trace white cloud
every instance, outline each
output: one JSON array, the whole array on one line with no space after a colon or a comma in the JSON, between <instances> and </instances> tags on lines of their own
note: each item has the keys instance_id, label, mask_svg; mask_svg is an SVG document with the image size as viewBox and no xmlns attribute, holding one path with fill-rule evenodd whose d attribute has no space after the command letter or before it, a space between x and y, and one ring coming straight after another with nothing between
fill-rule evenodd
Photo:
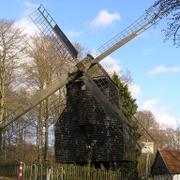
<instances>
[{"instance_id":1,"label":"white cloud","mask_svg":"<svg viewBox=\"0 0 180 180\"><path fill-rule=\"evenodd\" d=\"M66 33L69 38L77 37L83 34L85 32L81 31L69 30L71 31L67 31Z\"/></svg>"},{"instance_id":2,"label":"white cloud","mask_svg":"<svg viewBox=\"0 0 180 180\"><path fill-rule=\"evenodd\" d=\"M29 14L32 13L38 6L39 5L31 2L33 1L27 0L18 0L19 4L20 2L23 7L24 5L24 10L22 14L20 19L16 21L15 25L23 29L26 34L31 35L32 35L38 32L37 28L31 20L30 21Z\"/></svg>"},{"instance_id":3,"label":"white cloud","mask_svg":"<svg viewBox=\"0 0 180 180\"><path fill-rule=\"evenodd\" d=\"M32 3L32 1L28 0L19 0L19 2L21 2L25 7L29 9L34 8L35 8L39 5Z\"/></svg>"},{"instance_id":4,"label":"white cloud","mask_svg":"<svg viewBox=\"0 0 180 180\"><path fill-rule=\"evenodd\" d=\"M128 86L129 89L133 98L137 98L142 94L140 85L138 84L132 83L131 82Z\"/></svg>"},{"instance_id":5,"label":"white cloud","mask_svg":"<svg viewBox=\"0 0 180 180\"><path fill-rule=\"evenodd\" d=\"M24 13L23 11L23 16L25 16L29 15L32 11L33 10L37 8L38 6L39 5L31 2L33 1L27 0L18 0L25 8Z\"/></svg>"},{"instance_id":6,"label":"white cloud","mask_svg":"<svg viewBox=\"0 0 180 180\"><path fill-rule=\"evenodd\" d=\"M140 108L140 110L147 110L151 111L154 115L156 119L160 124L162 127L169 128L177 128L179 123L180 123L180 118L178 118L172 115L168 112L167 108L163 107L162 108L159 104L159 101L156 99L149 99L144 102Z\"/></svg>"},{"instance_id":7,"label":"white cloud","mask_svg":"<svg viewBox=\"0 0 180 180\"><path fill-rule=\"evenodd\" d=\"M31 20L27 18L24 17L22 18L15 23L16 26L22 28L25 33L29 35L33 35L38 32L38 29L37 28Z\"/></svg>"},{"instance_id":8,"label":"white cloud","mask_svg":"<svg viewBox=\"0 0 180 180\"><path fill-rule=\"evenodd\" d=\"M101 10L98 14L90 23L90 25L92 28L105 27L112 25L115 21L120 20L120 16L119 13L116 12L112 13L108 12L110 11L105 10Z\"/></svg>"},{"instance_id":9,"label":"white cloud","mask_svg":"<svg viewBox=\"0 0 180 180\"><path fill-rule=\"evenodd\" d=\"M119 75L120 75L121 69L121 67L118 59L116 59L110 56L106 57L101 63L102 65L110 75L113 75L114 71L115 72Z\"/></svg>"},{"instance_id":10,"label":"white cloud","mask_svg":"<svg viewBox=\"0 0 180 180\"><path fill-rule=\"evenodd\" d=\"M180 72L180 66L169 67L163 66L165 65L161 65L159 66L158 66L154 68L147 73L150 75L154 75L162 73L176 73Z\"/></svg>"},{"instance_id":11,"label":"white cloud","mask_svg":"<svg viewBox=\"0 0 180 180\"><path fill-rule=\"evenodd\" d=\"M143 102L142 107L143 110L152 110L154 107L158 102L158 100L156 99L149 99L151 100L147 100Z\"/></svg>"}]
</instances>

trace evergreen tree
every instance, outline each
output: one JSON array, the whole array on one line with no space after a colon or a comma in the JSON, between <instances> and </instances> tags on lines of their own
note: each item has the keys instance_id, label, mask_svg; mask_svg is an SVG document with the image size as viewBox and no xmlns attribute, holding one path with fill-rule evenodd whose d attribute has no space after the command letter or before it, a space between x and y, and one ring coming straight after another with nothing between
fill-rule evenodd
<instances>
[{"instance_id":1,"label":"evergreen tree","mask_svg":"<svg viewBox=\"0 0 180 180\"><path fill-rule=\"evenodd\" d=\"M120 78L115 72L112 77L112 78L114 82L117 86L119 95L119 104L120 108L127 119L132 128L133 138L134 136L134 142L138 141L139 137L140 139L140 135L138 132L138 126L137 122L133 120L133 116L134 116L137 110L137 107L136 100L132 98L131 94L128 88L128 84L123 83ZM131 165L126 165L124 166L124 170L129 173L131 173L131 176L135 177L136 176L137 178L137 159L140 154L140 152L136 145L136 143L133 143L132 147L133 163L132 161Z\"/></svg>"}]
</instances>

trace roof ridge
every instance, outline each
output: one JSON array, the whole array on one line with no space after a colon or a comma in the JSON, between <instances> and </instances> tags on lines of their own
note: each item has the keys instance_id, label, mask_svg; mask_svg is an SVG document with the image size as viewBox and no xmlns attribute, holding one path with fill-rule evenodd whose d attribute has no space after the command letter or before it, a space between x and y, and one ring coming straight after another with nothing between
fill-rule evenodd
<instances>
[{"instance_id":1,"label":"roof ridge","mask_svg":"<svg viewBox=\"0 0 180 180\"><path fill-rule=\"evenodd\" d=\"M179 172L180 174L180 159L179 161L180 155L180 151L169 149L162 149L160 150L159 151L159 152L167 169L170 174L176 173Z\"/></svg>"},{"instance_id":2,"label":"roof ridge","mask_svg":"<svg viewBox=\"0 0 180 180\"><path fill-rule=\"evenodd\" d=\"M158 150L161 157L169 173L170 173L169 169L165 160L163 157L162 153L160 152L163 150L159 149L161 150Z\"/></svg>"}]
</instances>

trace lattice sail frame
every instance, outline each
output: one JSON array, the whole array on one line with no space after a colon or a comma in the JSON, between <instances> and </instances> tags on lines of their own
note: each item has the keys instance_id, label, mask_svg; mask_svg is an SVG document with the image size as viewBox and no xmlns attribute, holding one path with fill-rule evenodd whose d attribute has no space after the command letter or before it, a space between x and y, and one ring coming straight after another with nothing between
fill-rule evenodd
<instances>
[{"instance_id":1,"label":"lattice sail frame","mask_svg":"<svg viewBox=\"0 0 180 180\"><path fill-rule=\"evenodd\" d=\"M141 16L135 21L123 30L102 45L98 48L99 55L104 53L110 49L118 43L127 37L131 34L135 34L135 36L136 36L143 32L154 24L156 23L165 16L176 6L174 5L170 6L172 7L166 8L167 7L162 8L162 4L161 0L157 0L151 7L147 9L143 15Z\"/></svg>"},{"instance_id":2,"label":"lattice sail frame","mask_svg":"<svg viewBox=\"0 0 180 180\"><path fill-rule=\"evenodd\" d=\"M48 12L43 5L40 5L36 11L35 11L31 14L29 16L34 23L38 28L44 36L48 37L51 39L58 56L71 62L75 61L77 58L78 53L77 51L65 35Z\"/></svg>"}]
</instances>

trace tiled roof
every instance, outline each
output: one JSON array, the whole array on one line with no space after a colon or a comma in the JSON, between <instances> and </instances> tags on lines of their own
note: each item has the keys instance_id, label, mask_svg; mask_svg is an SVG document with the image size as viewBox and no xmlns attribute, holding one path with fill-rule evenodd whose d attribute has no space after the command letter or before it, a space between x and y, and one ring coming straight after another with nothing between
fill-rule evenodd
<instances>
[{"instance_id":1,"label":"tiled roof","mask_svg":"<svg viewBox=\"0 0 180 180\"><path fill-rule=\"evenodd\" d=\"M176 150L164 149L160 150L159 151L159 152L166 166L169 171L170 174L180 174L180 151Z\"/></svg>"}]
</instances>

